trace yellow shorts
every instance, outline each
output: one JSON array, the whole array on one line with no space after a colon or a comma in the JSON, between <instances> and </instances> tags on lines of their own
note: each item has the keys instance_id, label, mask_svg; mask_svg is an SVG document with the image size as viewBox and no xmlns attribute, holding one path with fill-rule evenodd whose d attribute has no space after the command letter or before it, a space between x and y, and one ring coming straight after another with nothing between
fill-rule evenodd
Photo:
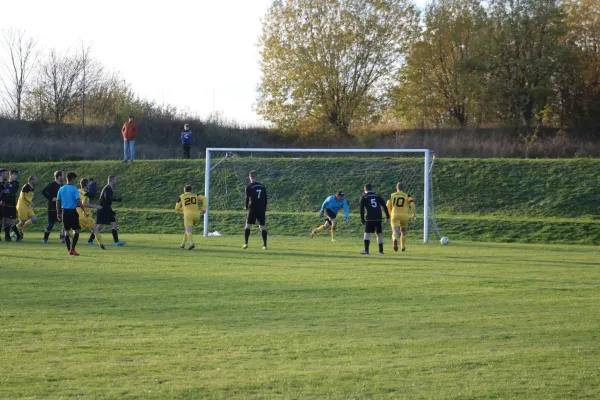
<instances>
[{"instance_id":1,"label":"yellow shorts","mask_svg":"<svg viewBox=\"0 0 600 400\"><path fill-rule=\"evenodd\" d=\"M198 224L200 220L201 215L200 212L196 212L198 213L189 213L191 214L184 213L184 227L194 226Z\"/></svg>"},{"instance_id":2,"label":"yellow shorts","mask_svg":"<svg viewBox=\"0 0 600 400\"><path fill-rule=\"evenodd\" d=\"M33 208L29 207L17 207L18 218L20 221L24 221L30 219L30 218L35 216L35 214Z\"/></svg>"},{"instance_id":3,"label":"yellow shorts","mask_svg":"<svg viewBox=\"0 0 600 400\"><path fill-rule=\"evenodd\" d=\"M399 226L403 228L407 228L408 226L408 215L404 216L396 216L392 217L391 223L391 227L393 228Z\"/></svg>"},{"instance_id":4,"label":"yellow shorts","mask_svg":"<svg viewBox=\"0 0 600 400\"><path fill-rule=\"evenodd\" d=\"M79 217L79 224L81 228L89 229L93 229L92 228L95 224L93 217L89 214L88 213L88 217L84 217L83 213L79 212L78 211Z\"/></svg>"}]
</instances>

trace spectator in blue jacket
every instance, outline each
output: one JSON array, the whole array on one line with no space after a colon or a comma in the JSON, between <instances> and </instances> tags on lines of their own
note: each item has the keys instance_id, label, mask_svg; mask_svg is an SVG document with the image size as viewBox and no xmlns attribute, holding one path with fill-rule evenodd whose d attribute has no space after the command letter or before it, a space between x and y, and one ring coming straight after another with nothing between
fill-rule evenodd
<instances>
[{"instance_id":1,"label":"spectator in blue jacket","mask_svg":"<svg viewBox=\"0 0 600 400\"><path fill-rule=\"evenodd\" d=\"M184 129L181 133L181 141L183 146L183 150L184 158L190 159L190 153L192 137L192 132L189 126L189 124L185 124Z\"/></svg>"}]
</instances>

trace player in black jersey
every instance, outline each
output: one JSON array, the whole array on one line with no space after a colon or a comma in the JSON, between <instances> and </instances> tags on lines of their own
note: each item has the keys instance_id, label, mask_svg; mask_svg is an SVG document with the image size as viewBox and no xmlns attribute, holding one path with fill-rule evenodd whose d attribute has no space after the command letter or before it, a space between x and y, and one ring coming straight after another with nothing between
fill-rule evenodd
<instances>
[{"instance_id":1,"label":"player in black jersey","mask_svg":"<svg viewBox=\"0 0 600 400\"><path fill-rule=\"evenodd\" d=\"M42 195L48 200L48 218L48 224L45 229L43 243L47 244L51 232L54 226L57 221L57 216L56 201L58 192L62 186L64 176L63 171L58 170L54 172L54 181L50 182L42 191ZM61 229L61 240L64 244L64 233Z\"/></svg>"},{"instance_id":2,"label":"player in black jersey","mask_svg":"<svg viewBox=\"0 0 600 400\"><path fill-rule=\"evenodd\" d=\"M249 174L250 184L245 187L245 209L248 210L244 234L245 242L243 249L248 249L248 240L250 235L251 227L258 221L263 240L263 249L267 250L267 233L265 225L267 202L267 191L265 186L257 181L257 172L253 170Z\"/></svg>"},{"instance_id":3,"label":"player in black jersey","mask_svg":"<svg viewBox=\"0 0 600 400\"><path fill-rule=\"evenodd\" d=\"M379 195L373 192L372 184L366 184L364 187L364 194L360 199L360 212L361 220L364 226L364 242L365 250L359 254L369 255L370 235L372 233L376 233L379 246L379 254L383 254L382 214L381 209L385 210L386 218L386 224L389 220L390 216L384 199ZM365 215L365 209L366 211L366 218Z\"/></svg>"},{"instance_id":4,"label":"player in black jersey","mask_svg":"<svg viewBox=\"0 0 600 400\"><path fill-rule=\"evenodd\" d=\"M111 208L114 201L118 202L122 201L122 199L114 195L114 190L117 180L116 176L112 175L108 177L108 184L103 189L100 195L99 204L103 208L97 211L96 227L98 231L101 232L104 226L110 224L111 226L111 230L115 246L122 246L127 243L119 240L117 223L115 211ZM96 238L93 232L88 241L88 244L93 244L93 240Z\"/></svg>"},{"instance_id":5,"label":"player in black jersey","mask_svg":"<svg viewBox=\"0 0 600 400\"><path fill-rule=\"evenodd\" d=\"M18 174L18 170L10 170L8 173L8 181L5 182L2 194L3 220L3 224L5 236L5 241L11 241L11 230L13 231L17 238L20 238L20 234L14 222L17 217L17 210L16 208L19 190Z\"/></svg>"}]
</instances>

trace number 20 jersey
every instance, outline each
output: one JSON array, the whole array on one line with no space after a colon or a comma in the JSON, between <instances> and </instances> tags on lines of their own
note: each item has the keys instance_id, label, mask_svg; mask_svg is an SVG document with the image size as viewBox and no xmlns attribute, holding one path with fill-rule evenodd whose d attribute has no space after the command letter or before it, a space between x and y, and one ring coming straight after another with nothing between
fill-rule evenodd
<instances>
[{"instance_id":1,"label":"number 20 jersey","mask_svg":"<svg viewBox=\"0 0 600 400\"><path fill-rule=\"evenodd\" d=\"M399 217L408 216L408 211L410 204L414 202L411 196L403 192L396 192L392 194L389 202L389 210L391 214L392 218Z\"/></svg>"},{"instance_id":2,"label":"number 20 jersey","mask_svg":"<svg viewBox=\"0 0 600 400\"><path fill-rule=\"evenodd\" d=\"M185 213L197 213L199 208L204 210L206 209L205 204L205 197L203 196L194 194L194 193L187 192L179 196L178 201L176 208L179 209Z\"/></svg>"}]
</instances>

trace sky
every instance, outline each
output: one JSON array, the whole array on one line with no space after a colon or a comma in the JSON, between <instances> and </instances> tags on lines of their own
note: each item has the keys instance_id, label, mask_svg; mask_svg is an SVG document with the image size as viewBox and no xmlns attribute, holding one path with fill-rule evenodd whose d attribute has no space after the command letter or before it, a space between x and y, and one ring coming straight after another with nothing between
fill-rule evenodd
<instances>
[{"instance_id":1,"label":"sky","mask_svg":"<svg viewBox=\"0 0 600 400\"><path fill-rule=\"evenodd\" d=\"M0 29L21 29L37 40L40 49L47 50L54 48L60 51L74 50L83 44L91 47L91 53L107 70L119 73L141 97L153 100L160 104L172 104L180 110L204 117L217 110L225 119L247 125L265 124L252 109L256 99L256 88L260 80L259 56L256 44L261 31L261 20L272 0L105 0L99 1L77 0L0 0ZM426 0L416 0L417 5L422 6Z\"/></svg>"}]
</instances>

